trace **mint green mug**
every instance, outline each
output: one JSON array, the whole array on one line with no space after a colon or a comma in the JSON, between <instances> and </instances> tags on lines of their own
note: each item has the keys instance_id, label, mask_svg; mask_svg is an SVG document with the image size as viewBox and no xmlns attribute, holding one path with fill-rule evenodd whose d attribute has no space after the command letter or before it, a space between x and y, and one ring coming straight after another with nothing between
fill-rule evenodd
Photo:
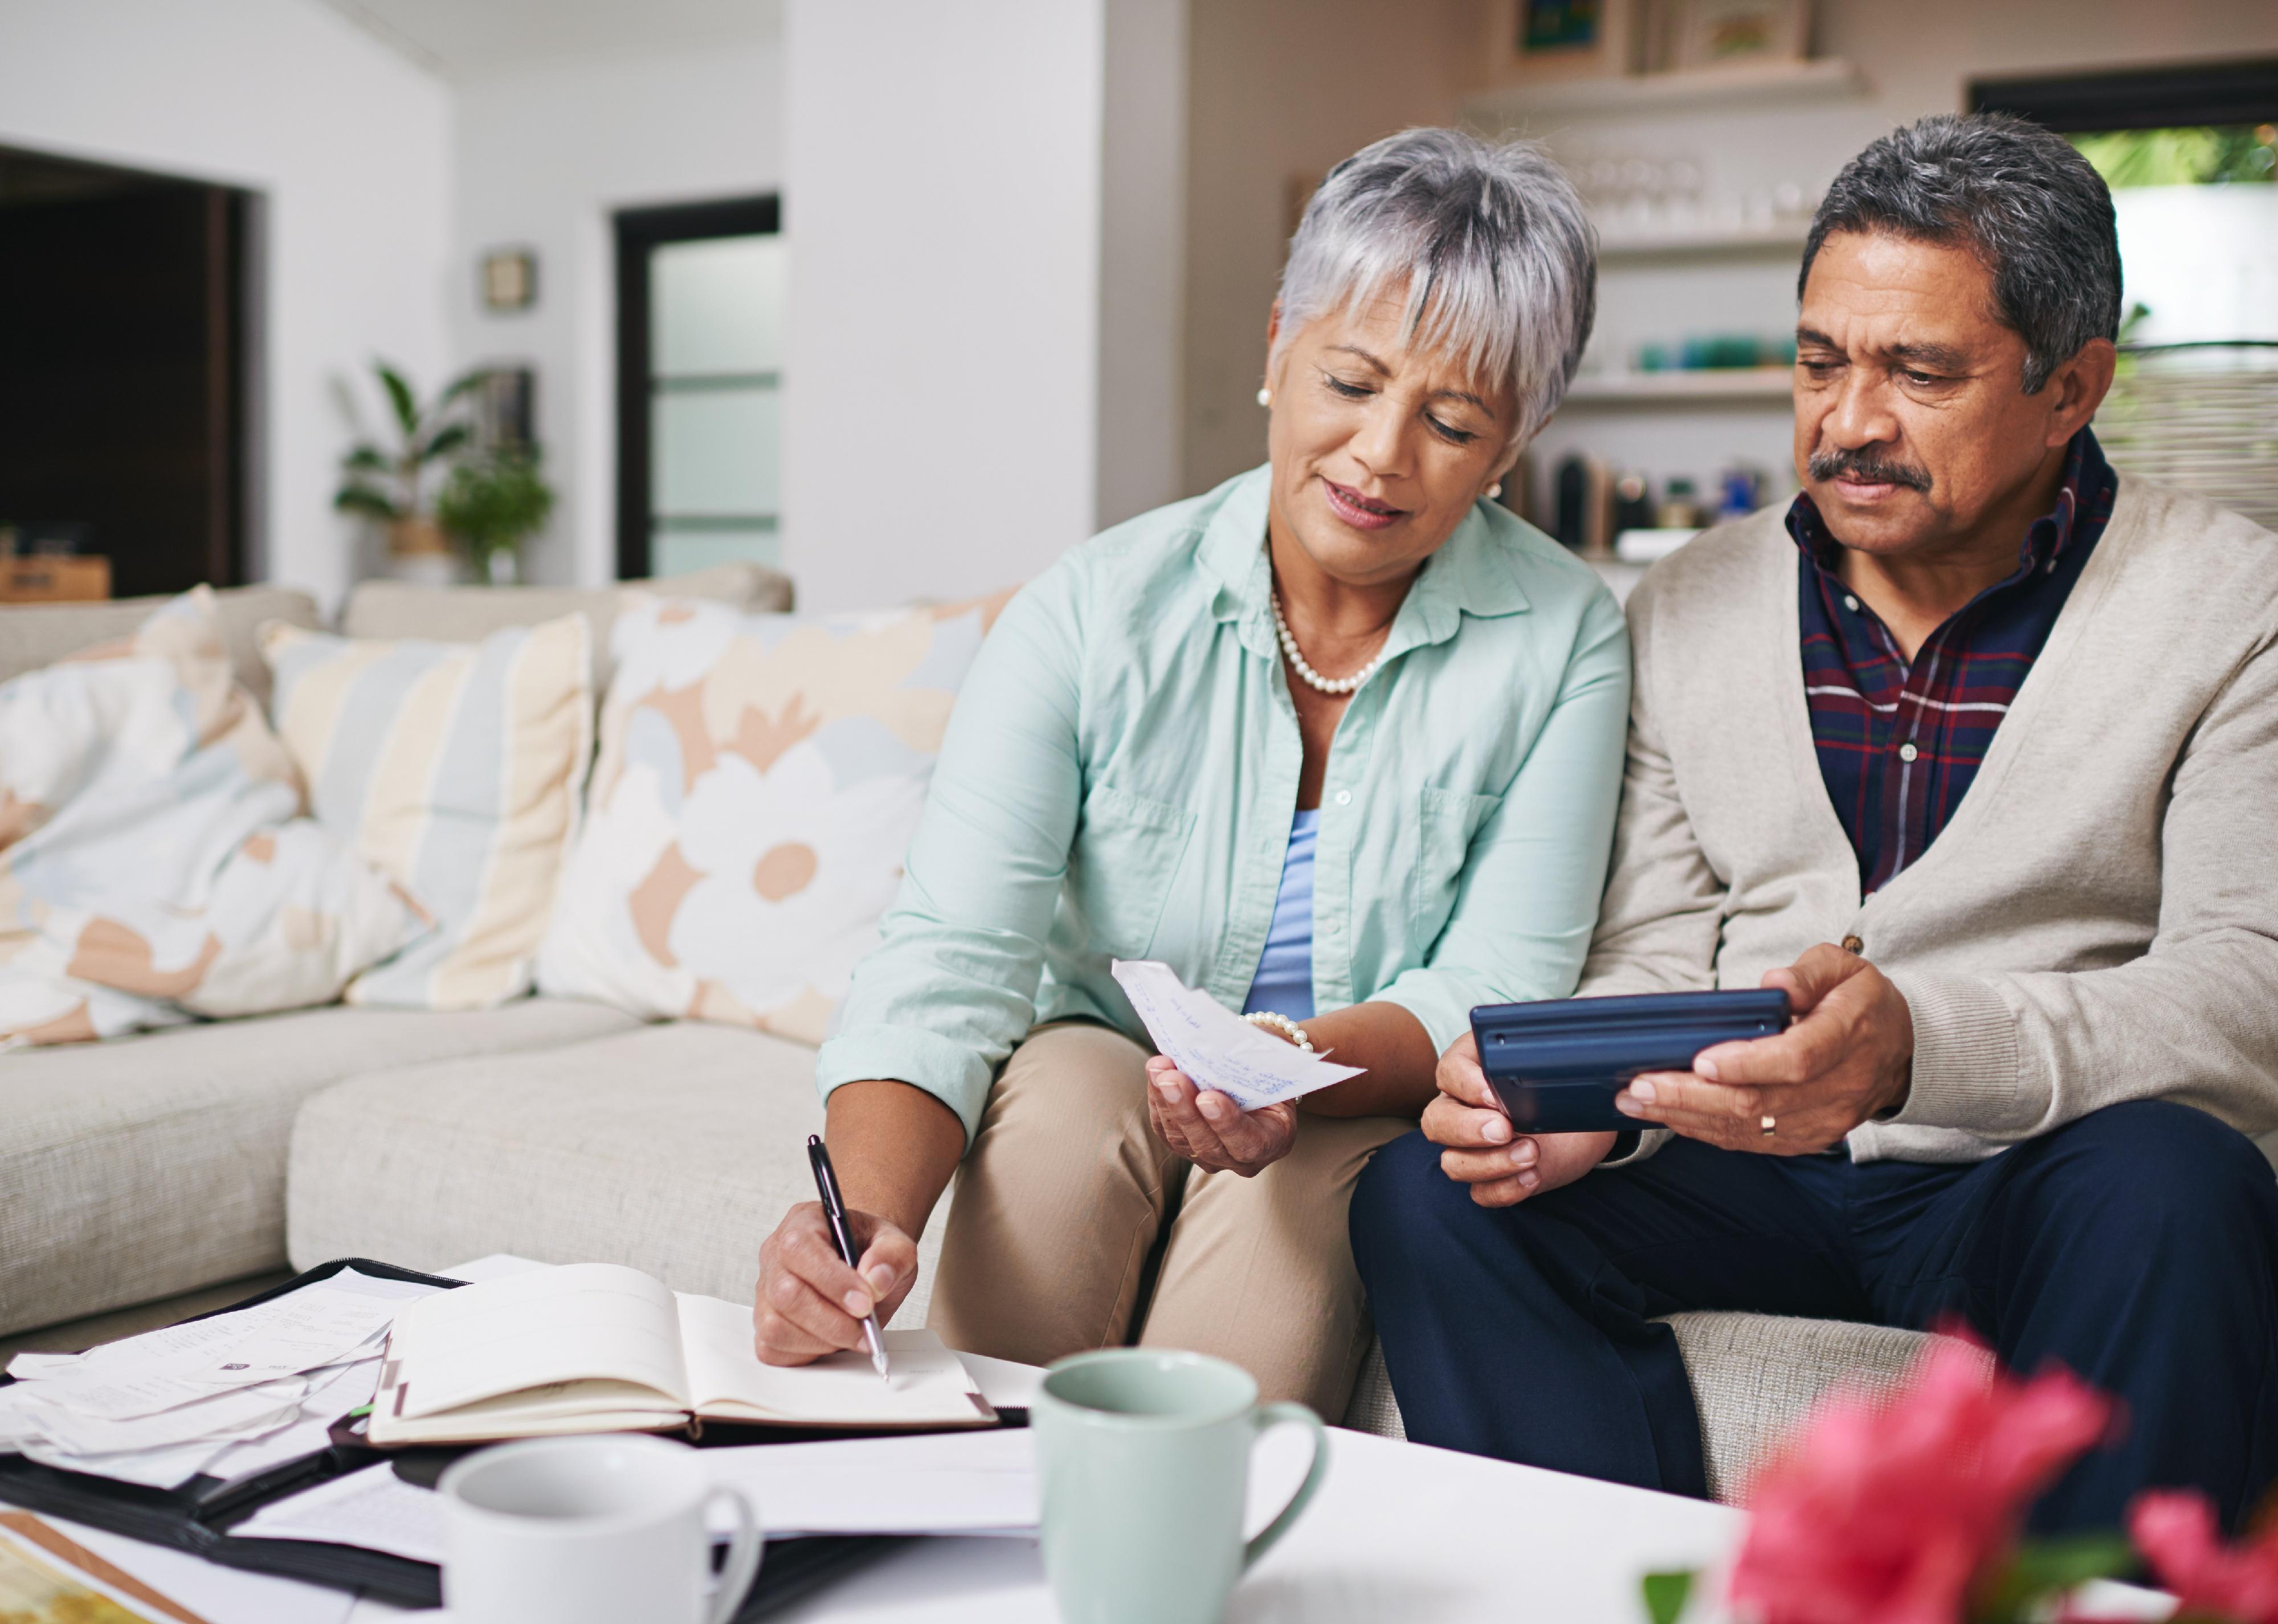
<instances>
[{"instance_id":1,"label":"mint green mug","mask_svg":"<svg viewBox=\"0 0 2278 1624\"><path fill-rule=\"evenodd\" d=\"M1064 1624L1217 1624L1237 1578L1293 1526L1317 1490L1327 1469L1327 1439L1320 1418L1300 1403L1258 1404L1255 1379L1228 1361L1190 1352L1128 1347L1074 1355L1051 1366L1030 1413L1041 1472L1043 1549L1046 1569ZM1280 1423L1303 1425L1313 1433L1313 1458L1305 1480L1280 1514L1246 1545L1241 1536L1252 1444L1260 1433Z\"/></svg>"}]
</instances>

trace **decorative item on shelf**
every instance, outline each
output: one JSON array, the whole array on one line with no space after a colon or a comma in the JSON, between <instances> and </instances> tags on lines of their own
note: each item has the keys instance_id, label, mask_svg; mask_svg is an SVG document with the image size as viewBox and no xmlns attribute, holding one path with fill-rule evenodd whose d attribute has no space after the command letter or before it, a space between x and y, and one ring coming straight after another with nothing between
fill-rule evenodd
<instances>
[{"instance_id":1,"label":"decorative item on shelf","mask_svg":"<svg viewBox=\"0 0 2278 1624\"><path fill-rule=\"evenodd\" d=\"M1672 67L1681 70L1722 67L1738 64L1800 61L1806 58L1810 19L1808 0L1678 0Z\"/></svg>"},{"instance_id":2,"label":"decorative item on shelf","mask_svg":"<svg viewBox=\"0 0 2278 1624\"><path fill-rule=\"evenodd\" d=\"M1494 33L1490 60L1491 76L1500 83L1616 77L1635 72L1633 18L1634 0L1501 0L1489 8Z\"/></svg>"},{"instance_id":3,"label":"decorative item on shelf","mask_svg":"<svg viewBox=\"0 0 2278 1624\"><path fill-rule=\"evenodd\" d=\"M1719 477L1719 500L1715 517L1717 522L1747 517L1762 507L1769 478L1762 470L1747 464L1735 463L1726 468Z\"/></svg>"},{"instance_id":4,"label":"decorative item on shelf","mask_svg":"<svg viewBox=\"0 0 2278 1624\"><path fill-rule=\"evenodd\" d=\"M537 294L536 258L534 249L518 247L493 250L484 255L480 263L480 286L482 303L486 310L501 313L523 311L534 308Z\"/></svg>"},{"instance_id":5,"label":"decorative item on shelf","mask_svg":"<svg viewBox=\"0 0 2278 1624\"><path fill-rule=\"evenodd\" d=\"M1576 452L1561 460L1555 475L1556 537L1563 545L1587 557L1601 559L1610 555L1615 480L1606 464L1597 458Z\"/></svg>"},{"instance_id":6,"label":"decorative item on shelf","mask_svg":"<svg viewBox=\"0 0 2278 1624\"><path fill-rule=\"evenodd\" d=\"M1518 517L1542 529L1549 529L1554 520L1538 510L1535 497L1535 467L1532 453L1523 451L1512 467L1502 478L1500 494L1494 500Z\"/></svg>"},{"instance_id":7,"label":"decorative item on shelf","mask_svg":"<svg viewBox=\"0 0 2278 1624\"><path fill-rule=\"evenodd\" d=\"M1655 522L1655 512L1648 480L1644 474L1633 471L1622 474L1615 483L1615 501L1612 525L1617 536L1617 551L1622 532L1652 527Z\"/></svg>"},{"instance_id":8,"label":"decorative item on shelf","mask_svg":"<svg viewBox=\"0 0 2278 1624\"><path fill-rule=\"evenodd\" d=\"M536 444L533 424L534 372L530 366L489 366L478 372L470 400L473 448L481 452L524 451Z\"/></svg>"},{"instance_id":9,"label":"decorative item on shelf","mask_svg":"<svg viewBox=\"0 0 2278 1624\"><path fill-rule=\"evenodd\" d=\"M430 511L430 494L444 463L469 443L472 430L462 410L462 397L474 387L481 374L470 372L451 382L433 402L423 406L403 373L386 362L375 361L373 369L386 398L397 443L389 450L367 439L355 445L342 458L343 480L334 498L335 509L377 520L386 526L391 567L397 574L446 585L453 573L449 548Z\"/></svg>"},{"instance_id":10,"label":"decorative item on shelf","mask_svg":"<svg viewBox=\"0 0 2278 1624\"><path fill-rule=\"evenodd\" d=\"M102 601L111 596L111 562L107 557L88 555L95 526L80 523L51 524L0 523L0 602L51 602Z\"/></svg>"},{"instance_id":11,"label":"decorative item on shelf","mask_svg":"<svg viewBox=\"0 0 2278 1624\"><path fill-rule=\"evenodd\" d=\"M539 472L540 454L535 448L499 450L460 462L450 472L437 498L437 518L443 530L463 548L478 578L493 585L513 585L520 577L520 545L546 525L555 497Z\"/></svg>"},{"instance_id":12,"label":"decorative item on shelf","mask_svg":"<svg viewBox=\"0 0 2278 1624\"><path fill-rule=\"evenodd\" d=\"M1665 482L1663 496L1655 511L1656 525L1663 529L1699 529L1702 523L1702 513L1697 499L1695 482L1689 477L1678 475L1669 478Z\"/></svg>"}]
</instances>

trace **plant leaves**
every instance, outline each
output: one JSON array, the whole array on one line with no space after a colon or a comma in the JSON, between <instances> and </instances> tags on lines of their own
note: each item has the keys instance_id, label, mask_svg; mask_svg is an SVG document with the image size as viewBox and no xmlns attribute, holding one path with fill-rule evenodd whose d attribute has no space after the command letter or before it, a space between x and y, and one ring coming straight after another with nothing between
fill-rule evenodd
<instances>
[{"instance_id":1,"label":"plant leaves","mask_svg":"<svg viewBox=\"0 0 2278 1624\"><path fill-rule=\"evenodd\" d=\"M374 361L375 370L387 394L400 427L407 438L416 433L421 416L411 387L401 373L384 361Z\"/></svg>"},{"instance_id":2,"label":"plant leaves","mask_svg":"<svg viewBox=\"0 0 2278 1624\"><path fill-rule=\"evenodd\" d=\"M434 410L439 410L479 384L489 373L487 369L478 368L468 372L448 384L434 403Z\"/></svg>"},{"instance_id":3,"label":"plant leaves","mask_svg":"<svg viewBox=\"0 0 2278 1624\"><path fill-rule=\"evenodd\" d=\"M417 454L420 461L424 462L446 456L463 447L470 440L471 433L470 426L463 423L451 423L440 427L419 448Z\"/></svg>"},{"instance_id":4,"label":"plant leaves","mask_svg":"<svg viewBox=\"0 0 2278 1624\"><path fill-rule=\"evenodd\" d=\"M390 471L390 465L384 455L375 447L368 443L360 443L350 450L342 459L342 465L345 470L355 471L385 473Z\"/></svg>"},{"instance_id":5,"label":"plant leaves","mask_svg":"<svg viewBox=\"0 0 2278 1624\"><path fill-rule=\"evenodd\" d=\"M1696 1574L1689 1571L1647 1574L1641 1580L1642 1594L1650 1624L1676 1624L1689 1599Z\"/></svg>"},{"instance_id":6,"label":"plant leaves","mask_svg":"<svg viewBox=\"0 0 2278 1624\"><path fill-rule=\"evenodd\" d=\"M2023 1618L2032 1603L2074 1589L2093 1579L2116 1576L2129 1572L2136 1562L2128 1539L2117 1532L2084 1534L2025 1543L1970 1614L1974 1624L2007 1624Z\"/></svg>"},{"instance_id":7,"label":"plant leaves","mask_svg":"<svg viewBox=\"0 0 2278 1624\"><path fill-rule=\"evenodd\" d=\"M385 521L392 521L402 516L397 504L381 493L365 486L351 483L342 486L335 495L334 505L337 510L356 513Z\"/></svg>"}]
</instances>

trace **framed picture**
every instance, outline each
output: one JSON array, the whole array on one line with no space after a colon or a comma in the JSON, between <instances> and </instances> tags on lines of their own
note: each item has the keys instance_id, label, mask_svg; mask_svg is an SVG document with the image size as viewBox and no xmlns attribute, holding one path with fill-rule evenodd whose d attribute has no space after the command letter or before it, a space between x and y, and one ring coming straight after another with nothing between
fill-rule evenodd
<instances>
[{"instance_id":1,"label":"framed picture","mask_svg":"<svg viewBox=\"0 0 2278 1624\"><path fill-rule=\"evenodd\" d=\"M1639 0L1502 0L1490 10L1494 19L1494 66L1496 79L1502 82L1612 77L1635 71L1632 13Z\"/></svg>"},{"instance_id":2,"label":"framed picture","mask_svg":"<svg viewBox=\"0 0 2278 1624\"><path fill-rule=\"evenodd\" d=\"M1678 0L1673 65L1679 69L1695 69L1745 63L1802 60L1808 45L1809 0Z\"/></svg>"}]
</instances>

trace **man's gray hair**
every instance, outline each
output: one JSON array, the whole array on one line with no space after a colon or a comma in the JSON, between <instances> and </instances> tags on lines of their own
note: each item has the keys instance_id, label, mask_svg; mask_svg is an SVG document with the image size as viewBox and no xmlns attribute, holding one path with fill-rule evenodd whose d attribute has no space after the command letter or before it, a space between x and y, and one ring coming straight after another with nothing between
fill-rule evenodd
<instances>
[{"instance_id":1,"label":"man's gray hair","mask_svg":"<svg viewBox=\"0 0 2278 1624\"><path fill-rule=\"evenodd\" d=\"M2121 312L2121 272L2113 203L2106 185L2091 164L2062 137L2012 114L1931 115L1876 141L1851 161L1831 184L1811 224L1797 287L1801 299L1816 252L1830 234L1888 232L1914 240L1967 246L1991 272L1997 318L2025 341L2022 391L2037 394L2055 370L2094 338L2116 338Z\"/></svg>"},{"instance_id":2,"label":"man's gray hair","mask_svg":"<svg viewBox=\"0 0 2278 1624\"><path fill-rule=\"evenodd\" d=\"M1508 383L1517 408L1510 444L1523 443L1556 410L1576 370L1595 316L1595 234L1574 188L1539 147L1524 141L1495 145L1456 130L1420 127L1380 140L1334 168L1309 202L1291 245L1279 294L1281 320L1277 351L1310 321L1336 307L1352 310L1404 284L1405 331L1411 343L1450 352L1479 380Z\"/></svg>"}]
</instances>

